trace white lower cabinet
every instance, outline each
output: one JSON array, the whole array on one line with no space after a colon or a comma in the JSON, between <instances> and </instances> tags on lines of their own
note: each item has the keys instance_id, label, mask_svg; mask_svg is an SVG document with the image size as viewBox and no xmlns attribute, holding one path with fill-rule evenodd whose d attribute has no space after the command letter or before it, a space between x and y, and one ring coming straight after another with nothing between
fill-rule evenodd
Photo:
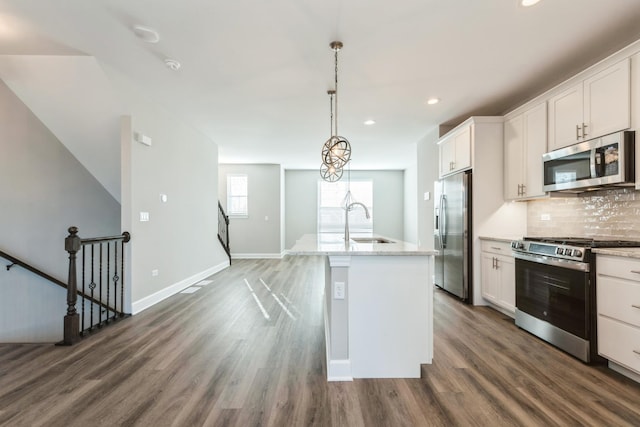
<instances>
[{"instance_id":1,"label":"white lower cabinet","mask_svg":"<svg viewBox=\"0 0 640 427\"><path fill-rule=\"evenodd\" d=\"M597 321L598 343L598 351L600 355L640 376L640 259L610 256L597 254L597 278L596 283L598 316Z\"/></svg>"},{"instance_id":2,"label":"white lower cabinet","mask_svg":"<svg viewBox=\"0 0 640 427\"><path fill-rule=\"evenodd\" d=\"M481 286L483 298L492 304L503 309L509 314L514 315L515 311L515 261L511 253L510 243L508 242L489 240L482 240L482 246L481 259L482 281Z\"/></svg>"}]
</instances>

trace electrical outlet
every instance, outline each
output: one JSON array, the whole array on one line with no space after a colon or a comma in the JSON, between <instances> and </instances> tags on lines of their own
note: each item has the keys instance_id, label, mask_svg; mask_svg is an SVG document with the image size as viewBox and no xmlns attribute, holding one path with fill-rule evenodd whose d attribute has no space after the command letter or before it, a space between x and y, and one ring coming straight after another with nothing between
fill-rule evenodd
<instances>
[{"instance_id":1,"label":"electrical outlet","mask_svg":"<svg viewBox=\"0 0 640 427\"><path fill-rule=\"evenodd\" d=\"M341 299L341 300L345 299L345 282L334 282L334 299Z\"/></svg>"},{"instance_id":2,"label":"electrical outlet","mask_svg":"<svg viewBox=\"0 0 640 427\"><path fill-rule=\"evenodd\" d=\"M541 218L539 218L543 221L550 221L551 219L551 218L550 214L541 214Z\"/></svg>"},{"instance_id":3,"label":"electrical outlet","mask_svg":"<svg viewBox=\"0 0 640 427\"><path fill-rule=\"evenodd\" d=\"M159 271L158 269L154 269L153 271L152 269L152 273L151 271L152 276L157 276L159 275Z\"/></svg>"},{"instance_id":4,"label":"electrical outlet","mask_svg":"<svg viewBox=\"0 0 640 427\"><path fill-rule=\"evenodd\" d=\"M140 212L140 220L141 222L145 222L149 221L149 212Z\"/></svg>"}]
</instances>

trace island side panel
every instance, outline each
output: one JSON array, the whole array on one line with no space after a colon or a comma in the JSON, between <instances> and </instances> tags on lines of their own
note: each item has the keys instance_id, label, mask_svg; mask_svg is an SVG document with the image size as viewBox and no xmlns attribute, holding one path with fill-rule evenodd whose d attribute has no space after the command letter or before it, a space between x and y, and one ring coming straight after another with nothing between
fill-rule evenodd
<instances>
[{"instance_id":1,"label":"island side panel","mask_svg":"<svg viewBox=\"0 0 640 427\"><path fill-rule=\"evenodd\" d=\"M432 363L433 351L433 309L432 256L353 256L349 272L349 355L353 378L419 378L421 373L420 364Z\"/></svg>"},{"instance_id":2,"label":"island side panel","mask_svg":"<svg viewBox=\"0 0 640 427\"><path fill-rule=\"evenodd\" d=\"M349 294L349 270L352 256L328 256L325 265L325 339L327 355L327 381L352 381L351 364L349 358L348 302ZM336 286L341 286L343 290L343 295L336 295Z\"/></svg>"}]
</instances>

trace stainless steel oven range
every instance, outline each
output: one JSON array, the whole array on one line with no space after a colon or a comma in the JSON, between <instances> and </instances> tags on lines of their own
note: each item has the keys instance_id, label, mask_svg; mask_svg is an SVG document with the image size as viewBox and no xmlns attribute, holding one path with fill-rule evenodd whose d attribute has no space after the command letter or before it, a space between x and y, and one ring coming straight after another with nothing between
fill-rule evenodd
<instances>
[{"instance_id":1,"label":"stainless steel oven range","mask_svg":"<svg viewBox=\"0 0 640 427\"><path fill-rule=\"evenodd\" d=\"M526 237L511 244L516 266L516 304L515 321L516 325L567 352L587 363L594 363L601 360L597 354L595 257L590 250L596 247L640 247L640 242L613 240L598 240L578 238L538 238Z\"/></svg>"}]
</instances>

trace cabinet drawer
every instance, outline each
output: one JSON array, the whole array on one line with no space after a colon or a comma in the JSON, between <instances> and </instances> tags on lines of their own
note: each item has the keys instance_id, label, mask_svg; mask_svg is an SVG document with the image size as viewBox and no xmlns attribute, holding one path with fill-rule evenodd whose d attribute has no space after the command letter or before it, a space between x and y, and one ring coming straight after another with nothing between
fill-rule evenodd
<instances>
[{"instance_id":1,"label":"cabinet drawer","mask_svg":"<svg viewBox=\"0 0 640 427\"><path fill-rule=\"evenodd\" d=\"M639 259L601 255L598 254L596 258L597 266L597 271L599 275L606 275L631 280L640 282L640 261Z\"/></svg>"},{"instance_id":2,"label":"cabinet drawer","mask_svg":"<svg viewBox=\"0 0 640 427\"><path fill-rule=\"evenodd\" d=\"M511 243L507 242L488 240L481 240L481 249L483 252L487 252L509 256L512 256L511 247Z\"/></svg>"},{"instance_id":3,"label":"cabinet drawer","mask_svg":"<svg viewBox=\"0 0 640 427\"><path fill-rule=\"evenodd\" d=\"M598 316L598 350L599 354L606 358L626 367L640 374L640 328L633 327L602 316Z\"/></svg>"},{"instance_id":4,"label":"cabinet drawer","mask_svg":"<svg viewBox=\"0 0 640 427\"><path fill-rule=\"evenodd\" d=\"M597 280L597 305L598 313L617 319L636 326L640 327L640 282L633 282L606 276L599 276Z\"/></svg>"}]
</instances>

